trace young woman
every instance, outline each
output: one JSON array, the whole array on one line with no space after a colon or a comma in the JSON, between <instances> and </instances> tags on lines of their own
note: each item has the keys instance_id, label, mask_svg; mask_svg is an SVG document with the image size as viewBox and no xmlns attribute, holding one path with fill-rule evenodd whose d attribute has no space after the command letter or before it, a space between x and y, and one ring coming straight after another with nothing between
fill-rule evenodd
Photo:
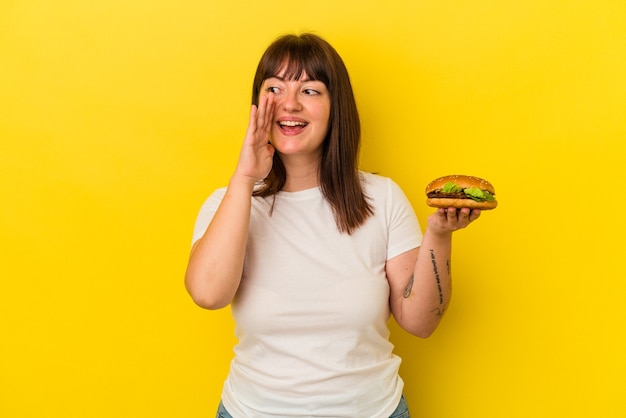
<instances>
[{"instance_id":1,"label":"young woman","mask_svg":"<svg viewBox=\"0 0 626 418\"><path fill-rule=\"evenodd\" d=\"M217 417L254 417L409 417L402 393L404 384L398 374L400 359L392 353L387 322L391 313L406 331L427 338L437 326L450 299L450 261L452 232L465 227L480 216L478 210L441 209L430 215L423 236L411 206L400 188L391 179L359 171L357 164L360 139L360 122L347 70L334 48L315 34L285 35L270 45L260 60L254 81L249 124L235 171L227 187L215 191L204 204L197 219L185 282L192 299L203 308L218 309L231 304L238 340Z\"/></svg>"}]
</instances>

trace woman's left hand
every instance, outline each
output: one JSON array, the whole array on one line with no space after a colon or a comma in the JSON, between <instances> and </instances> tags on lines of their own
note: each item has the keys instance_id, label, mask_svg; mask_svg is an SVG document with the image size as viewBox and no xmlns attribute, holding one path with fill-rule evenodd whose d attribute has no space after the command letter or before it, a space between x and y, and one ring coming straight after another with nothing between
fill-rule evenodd
<instances>
[{"instance_id":1,"label":"woman's left hand","mask_svg":"<svg viewBox=\"0 0 626 418\"><path fill-rule=\"evenodd\" d=\"M479 218L481 211L477 209L461 208L463 209L451 208L439 208L436 212L430 215L428 219L428 225L431 231L432 232L439 235L445 235L450 234L455 231L467 227L472 222Z\"/></svg>"}]
</instances>

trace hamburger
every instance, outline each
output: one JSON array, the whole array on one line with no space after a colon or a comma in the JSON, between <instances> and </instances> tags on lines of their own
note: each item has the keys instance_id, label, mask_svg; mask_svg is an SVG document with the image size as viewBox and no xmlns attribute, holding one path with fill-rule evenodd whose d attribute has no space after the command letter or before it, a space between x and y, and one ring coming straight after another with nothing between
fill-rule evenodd
<instances>
[{"instance_id":1,"label":"hamburger","mask_svg":"<svg viewBox=\"0 0 626 418\"><path fill-rule=\"evenodd\" d=\"M497 204L495 196L495 190L492 184L486 180L478 177L465 175L448 175L436 179L430 182L426 187L425 192L427 196L426 204L431 207L440 207L445 208L449 207L487 210L496 208Z\"/></svg>"}]
</instances>

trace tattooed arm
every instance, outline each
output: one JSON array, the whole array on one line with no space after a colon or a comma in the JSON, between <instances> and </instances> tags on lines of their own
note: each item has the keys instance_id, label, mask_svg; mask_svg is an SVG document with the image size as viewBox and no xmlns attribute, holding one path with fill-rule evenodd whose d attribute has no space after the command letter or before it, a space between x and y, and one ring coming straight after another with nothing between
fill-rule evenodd
<instances>
[{"instance_id":1,"label":"tattooed arm","mask_svg":"<svg viewBox=\"0 0 626 418\"><path fill-rule=\"evenodd\" d=\"M390 302L391 310L396 320L404 329L413 334L424 338L429 336L437 327L446 309L451 297L451 250L452 232L465 227L480 216L480 211L466 209L458 210L452 209L440 209L429 217L428 226L425 232L421 247L404 253L388 260L386 267L387 276L391 289Z\"/></svg>"}]
</instances>

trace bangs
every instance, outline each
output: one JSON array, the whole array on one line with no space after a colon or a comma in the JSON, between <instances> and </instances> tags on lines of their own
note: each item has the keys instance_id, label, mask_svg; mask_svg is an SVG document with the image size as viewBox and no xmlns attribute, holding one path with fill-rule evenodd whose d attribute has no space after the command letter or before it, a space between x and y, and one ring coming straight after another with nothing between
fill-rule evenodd
<instances>
[{"instance_id":1,"label":"bangs","mask_svg":"<svg viewBox=\"0 0 626 418\"><path fill-rule=\"evenodd\" d=\"M308 79L323 82L328 88L329 80L328 58L323 50L301 40L296 39L289 42L275 45L275 47L268 50L259 68L260 72L261 80L273 77L280 78L291 81L298 81L306 76Z\"/></svg>"}]
</instances>

